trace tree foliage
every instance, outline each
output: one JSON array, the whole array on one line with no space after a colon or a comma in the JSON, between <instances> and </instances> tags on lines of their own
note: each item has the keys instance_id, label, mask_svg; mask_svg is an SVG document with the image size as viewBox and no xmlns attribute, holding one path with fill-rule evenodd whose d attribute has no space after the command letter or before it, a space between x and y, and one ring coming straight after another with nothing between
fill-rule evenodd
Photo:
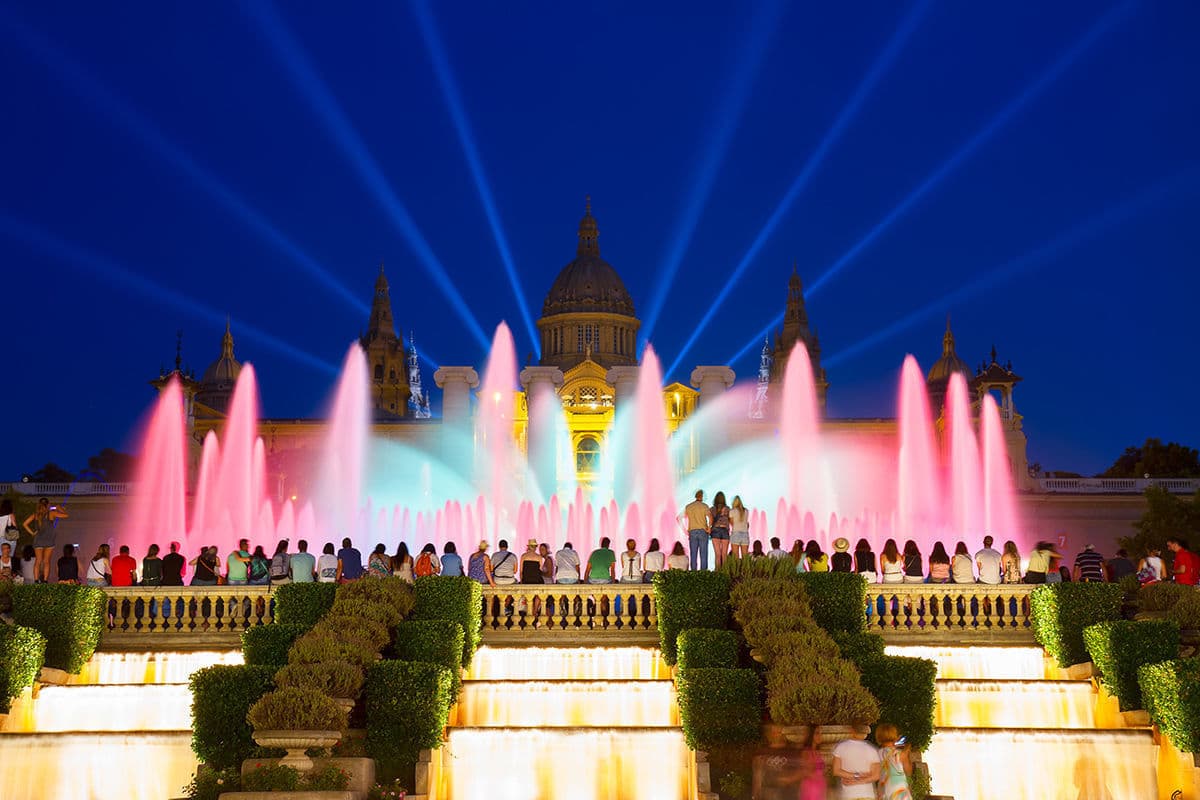
<instances>
[{"instance_id":1,"label":"tree foliage","mask_svg":"<svg viewBox=\"0 0 1200 800\"><path fill-rule=\"evenodd\" d=\"M1140 446L1128 447L1120 457L1105 471L1098 477L1115 478L1141 478L1147 475L1154 478L1177 478L1200 477L1200 454L1197 450L1175 442L1164 443L1158 438L1149 438Z\"/></svg>"},{"instance_id":2,"label":"tree foliage","mask_svg":"<svg viewBox=\"0 0 1200 800\"><path fill-rule=\"evenodd\" d=\"M36 471L31 474L31 480L35 483L68 483L75 480L75 475L56 464L52 462L48 462Z\"/></svg>"},{"instance_id":3,"label":"tree foliage","mask_svg":"<svg viewBox=\"0 0 1200 800\"><path fill-rule=\"evenodd\" d=\"M1145 493L1147 507L1141 518L1132 524L1136 532L1133 536L1119 538L1119 543L1134 557L1139 557L1151 549L1160 549L1164 558L1169 560L1171 555L1166 546L1166 540L1172 536L1185 538L1193 548L1200 543L1200 491L1190 498L1173 494L1161 487L1149 487Z\"/></svg>"},{"instance_id":4,"label":"tree foliage","mask_svg":"<svg viewBox=\"0 0 1200 800\"><path fill-rule=\"evenodd\" d=\"M137 458L132 455L117 451L112 448L104 448L98 453L88 458L87 471L97 482L116 483L134 480L137 466Z\"/></svg>"}]
</instances>

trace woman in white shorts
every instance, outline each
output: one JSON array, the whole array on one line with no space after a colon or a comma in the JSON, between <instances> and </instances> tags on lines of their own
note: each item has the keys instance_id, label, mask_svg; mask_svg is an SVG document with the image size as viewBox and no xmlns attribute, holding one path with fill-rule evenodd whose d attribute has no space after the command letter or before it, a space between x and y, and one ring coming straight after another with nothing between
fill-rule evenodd
<instances>
[{"instance_id":1,"label":"woman in white shorts","mask_svg":"<svg viewBox=\"0 0 1200 800\"><path fill-rule=\"evenodd\" d=\"M750 546L749 527L749 510L744 506L740 496L734 496L729 516L731 525L730 532L730 544L732 555L736 557L742 557L746 555Z\"/></svg>"}]
</instances>

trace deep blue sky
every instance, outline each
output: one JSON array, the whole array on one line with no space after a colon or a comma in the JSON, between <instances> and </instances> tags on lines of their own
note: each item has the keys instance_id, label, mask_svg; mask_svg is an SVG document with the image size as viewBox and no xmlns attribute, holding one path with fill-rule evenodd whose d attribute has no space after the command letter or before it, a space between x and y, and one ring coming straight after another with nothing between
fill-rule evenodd
<instances>
[{"instance_id":1,"label":"deep blue sky","mask_svg":"<svg viewBox=\"0 0 1200 800\"><path fill-rule=\"evenodd\" d=\"M834 416L890 416L901 359L911 351L926 369L938 356L946 312L952 315L962 357L974 367L994 344L1024 378L1016 397L1030 440L1030 459L1051 468L1096 471L1148 435L1200 444L1195 361L1200 199L1200 5L1191 2L933 3L922 13L893 2L788 4L778 15L759 3L435 3L431 15L530 310L536 316L554 275L572 256L585 193L592 195L604 257L621 272L644 318L672 249L682 241L682 259L651 339L669 365L701 317L716 314L673 377L685 380L693 365L727 361L780 311L793 260L810 286L809 314L822 336ZM380 198L398 199L484 331L508 319L523 355L531 344L413 5L292 3L258 15L251 4L139 4L6 4L0 8L0 67L6 103L0 133L0 244L7 351L0 478L10 479L52 460L76 470L102 446L123 446L154 393L145 383L173 360L176 329L184 330L184 359L199 373L218 355L223 315L233 315L238 357L258 366L267 415L306 417L324 405L335 365L363 325L378 264L386 261L398 323L440 364L482 363L483 352ZM719 309L710 305L796 178L819 150L824 156ZM899 27L913 27L850 116L845 107ZM829 269L932 175L939 177L834 274ZM918 317L866 348L849 348L916 312ZM757 365L754 349L732 366L748 379ZM698 209L693 235L679 238L688 207ZM993 271L1037 250L1018 270ZM273 243L267 230L279 231L295 249ZM314 72L296 76L297 52ZM840 136L821 144L841 114ZM342 122L327 124L331 97Z\"/></svg>"}]
</instances>

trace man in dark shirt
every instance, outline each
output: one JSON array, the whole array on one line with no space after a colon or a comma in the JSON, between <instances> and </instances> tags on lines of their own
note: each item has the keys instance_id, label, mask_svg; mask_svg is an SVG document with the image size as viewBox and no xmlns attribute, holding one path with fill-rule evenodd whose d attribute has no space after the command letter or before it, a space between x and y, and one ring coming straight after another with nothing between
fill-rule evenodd
<instances>
[{"instance_id":1,"label":"man in dark shirt","mask_svg":"<svg viewBox=\"0 0 1200 800\"><path fill-rule=\"evenodd\" d=\"M1136 574L1136 568L1133 562L1128 558L1128 554L1126 550L1122 548L1117 550L1115 557L1107 561L1108 579L1112 582L1119 582L1123 577L1132 576Z\"/></svg>"},{"instance_id":2,"label":"man in dark shirt","mask_svg":"<svg viewBox=\"0 0 1200 800\"><path fill-rule=\"evenodd\" d=\"M362 576L363 572L362 560L360 551L353 547L351 541L348 537L343 539L342 548L337 554L338 562L338 582L355 580Z\"/></svg>"},{"instance_id":3,"label":"man in dark shirt","mask_svg":"<svg viewBox=\"0 0 1200 800\"><path fill-rule=\"evenodd\" d=\"M170 542L170 553L162 558L162 586L183 586L183 573L186 567L186 559L178 553L179 542Z\"/></svg>"},{"instance_id":4,"label":"man in dark shirt","mask_svg":"<svg viewBox=\"0 0 1200 800\"><path fill-rule=\"evenodd\" d=\"M1087 544L1084 550L1077 555L1074 561L1074 572L1073 577L1074 581L1093 582L1104 582L1105 578L1104 571L1104 559L1094 548L1093 544Z\"/></svg>"}]
</instances>

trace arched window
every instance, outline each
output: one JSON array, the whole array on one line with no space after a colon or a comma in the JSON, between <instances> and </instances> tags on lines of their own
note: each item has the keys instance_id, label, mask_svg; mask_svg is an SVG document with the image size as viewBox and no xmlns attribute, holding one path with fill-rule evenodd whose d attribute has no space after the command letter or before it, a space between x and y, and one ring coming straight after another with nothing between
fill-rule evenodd
<instances>
[{"instance_id":1,"label":"arched window","mask_svg":"<svg viewBox=\"0 0 1200 800\"><path fill-rule=\"evenodd\" d=\"M592 474L600 471L600 459L601 455L599 442L593 437L585 436L580 439L576 446L576 471L580 474Z\"/></svg>"},{"instance_id":2,"label":"arched window","mask_svg":"<svg viewBox=\"0 0 1200 800\"><path fill-rule=\"evenodd\" d=\"M384 367L382 363L380 363L375 366L374 373L374 379L378 381L382 381L384 373Z\"/></svg>"}]
</instances>

